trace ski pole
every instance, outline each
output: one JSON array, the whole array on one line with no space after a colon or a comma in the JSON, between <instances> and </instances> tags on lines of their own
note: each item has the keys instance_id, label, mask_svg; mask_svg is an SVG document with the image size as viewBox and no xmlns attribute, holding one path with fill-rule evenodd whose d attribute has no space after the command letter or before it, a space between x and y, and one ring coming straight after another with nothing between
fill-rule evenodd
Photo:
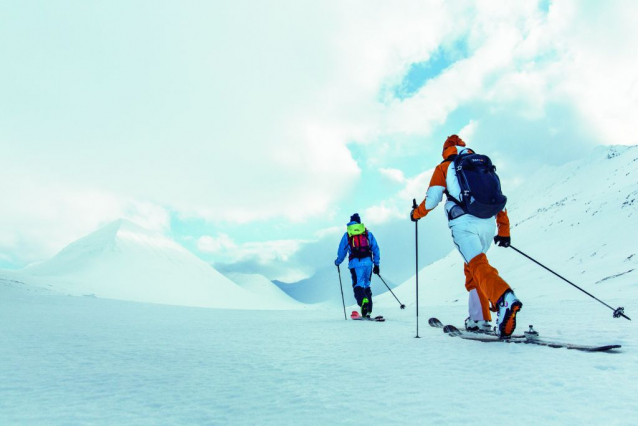
<instances>
[{"instance_id":1,"label":"ski pole","mask_svg":"<svg viewBox=\"0 0 638 426\"><path fill-rule=\"evenodd\" d=\"M418 220L415 223L415 243L416 275L416 334L415 338L420 338L419 333L419 287L418 282L419 278L418 257ZM413 210L418 207L415 199L413 199Z\"/></svg>"},{"instance_id":2,"label":"ski pole","mask_svg":"<svg viewBox=\"0 0 638 426\"><path fill-rule=\"evenodd\" d=\"M337 267L339 278L340 285L341 291L342 299L344 314L344 320L348 321L347 320L347 319L345 307L345 303L343 291L342 282L340 272L340 268L338 264Z\"/></svg>"},{"instance_id":3,"label":"ski pole","mask_svg":"<svg viewBox=\"0 0 638 426\"><path fill-rule=\"evenodd\" d=\"M378 276L385 285L395 298L400 305L401 310L402 309L405 309L405 305L401 303L397 297L393 292L392 290L385 281L380 274L377 274Z\"/></svg>"},{"instance_id":4,"label":"ski pole","mask_svg":"<svg viewBox=\"0 0 638 426\"><path fill-rule=\"evenodd\" d=\"M509 247L538 265L542 267L568 283L581 291L602 304L609 308L614 312L612 317L616 318L623 317L629 320L632 320L624 314L624 307L619 307L615 309L606 303L602 301L583 289L560 275L529 256L511 245Z\"/></svg>"}]
</instances>

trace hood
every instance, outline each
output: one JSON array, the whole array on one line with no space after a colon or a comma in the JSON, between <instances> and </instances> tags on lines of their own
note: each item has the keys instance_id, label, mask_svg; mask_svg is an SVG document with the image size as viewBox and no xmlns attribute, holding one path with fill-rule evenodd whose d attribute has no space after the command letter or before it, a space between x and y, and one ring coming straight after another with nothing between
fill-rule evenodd
<instances>
[{"instance_id":1,"label":"hood","mask_svg":"<svg viewBox=\"0 0 638 426\"><path fill-rule=\"evenodd\" d=\"M452 155L458 154L458 146L462 147L466 146L465 142L457 135L453 134L447 138L443 146L443 150L442 155L445 160Z\"/></svg>"}]
</instances>

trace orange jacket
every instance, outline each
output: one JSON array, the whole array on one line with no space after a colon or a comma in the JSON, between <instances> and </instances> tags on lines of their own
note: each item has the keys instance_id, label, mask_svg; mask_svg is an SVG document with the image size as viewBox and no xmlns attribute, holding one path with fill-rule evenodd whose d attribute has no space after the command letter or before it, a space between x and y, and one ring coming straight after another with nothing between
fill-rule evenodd
<instances>
[{"instance_id":1,"label":"orange jacket","mask_svg":"<svg viewBox=\"0 0 638 426\"><path fill-rule=\"evenodd\" d=\"M442 201L443 195L447 191L451 184L457 187L456 178L456 174L452 168L452 175L448 176L448 172L453 161L448 158L453 155L457 155L459 152L457 146L466 147L465 143L456 135L452 135L446 140L443 150L443 157L445 161L438 165L435 169L430 182L425 198L413 213L413 219L420 219L424 217L438 205ZM510 224L506 209L496 214L496 220L498 228L498 235L504 237L510 237ZM455 190L450 188L451 193Z\"/></svg>"}]
</instances>

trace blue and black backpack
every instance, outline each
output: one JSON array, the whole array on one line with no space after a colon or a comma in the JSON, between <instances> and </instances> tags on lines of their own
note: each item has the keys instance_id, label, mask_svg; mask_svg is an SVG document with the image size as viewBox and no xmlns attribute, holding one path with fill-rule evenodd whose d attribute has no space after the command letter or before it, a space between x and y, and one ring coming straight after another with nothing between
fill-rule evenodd
<instances>
[{"instance_id":1,"label":"blue and black backpack","mask_svg":"<svg viewBox=\"0 0 638 426\"><path fill-rule=\"evenodd\" d=\"M504 209L508 198L502 194L500 180L496 172L496 168L492 163L489 157L471 152L458 155L453 159L453 164L461 190L460 198L459 200L447 194L448 198L463 209L464 212L479 218L491 218Z\"/></svg>"}]
</instances>

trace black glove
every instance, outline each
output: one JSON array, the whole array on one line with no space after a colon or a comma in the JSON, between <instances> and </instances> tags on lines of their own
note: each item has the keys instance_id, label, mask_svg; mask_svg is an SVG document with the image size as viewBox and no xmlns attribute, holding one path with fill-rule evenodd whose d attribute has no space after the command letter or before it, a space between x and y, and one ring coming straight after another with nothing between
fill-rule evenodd
<instances>
[{"instance_id":1,"label":"black glove","mask_svg":"<svg viewBox=\"0 0 638 426\"><path fill-rule=\"evenodd\" d=\"M497 236L494 237L494 243L501 247L509 247L511 243L511 238L509 237L502 237L497 235Z\"/></svg>"},{"instance_id":2,"label":"black glove","mask_svg":"<svg viewBox=\"0 0 638 426\"><path fill-rule=\"evenodd\" d=\"M420 219L415 219L413 216L413 214L416 209L412 209L410 214L410 218L412 222L416 222Z\"/></svg>"},{"instance_id":3,"label":"black glove","mask_svg":"<svg viewBox=\"0 0 638 426\"><path fill-rule=\"evenodd\" d=\"M373 273L377 275L379 275L380 271L380 269L379 265L374 265L373 269Z\"/></svg>"}]
</instances>

